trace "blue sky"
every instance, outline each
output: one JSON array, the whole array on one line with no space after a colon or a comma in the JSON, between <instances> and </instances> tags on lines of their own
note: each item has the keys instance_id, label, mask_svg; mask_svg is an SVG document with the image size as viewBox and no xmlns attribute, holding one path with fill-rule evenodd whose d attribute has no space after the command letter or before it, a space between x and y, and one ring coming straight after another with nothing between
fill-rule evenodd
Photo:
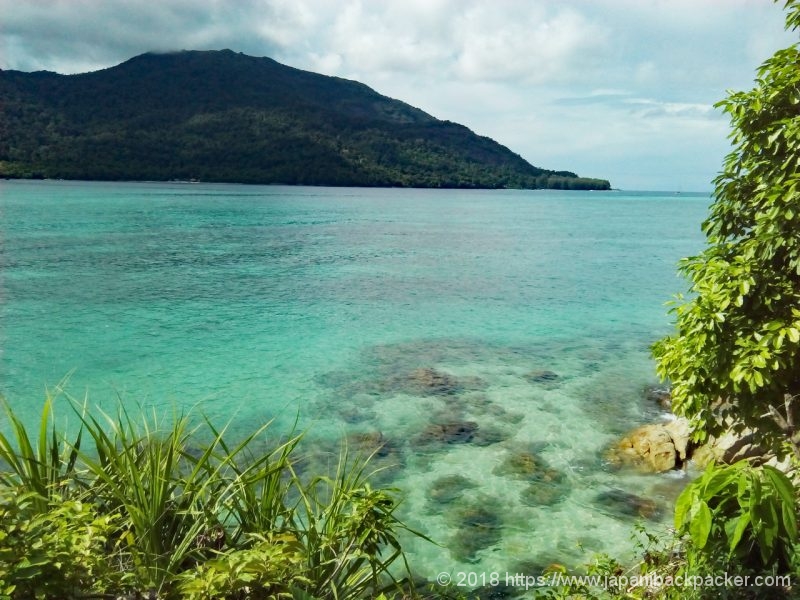
<instances>
[{"instance_id":1,"label":"blue sky","mask_svg":"<svg viewBox=\"0 0 800 600\"><path fill-rule=\"evenodd\" d=\"M382 93L418 107L439 118L458 122L507 146L537 166L609 179L617 189L708 191L728 149L728 119L712 106L731 89L750 89L758 66L777 49L799 41L796 33L784 32L782 5L766 0L160 0L0 0L0 68L74 73L106 68L146 51L226 48L258 56L268 56L291 66L362 81Z\"/></svg>"}]
</instances>

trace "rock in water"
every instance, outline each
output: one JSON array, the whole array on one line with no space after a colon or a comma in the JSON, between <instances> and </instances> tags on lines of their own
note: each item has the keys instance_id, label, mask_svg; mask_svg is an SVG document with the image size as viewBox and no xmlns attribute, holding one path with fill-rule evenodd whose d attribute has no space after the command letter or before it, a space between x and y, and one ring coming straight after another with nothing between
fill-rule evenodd
<instances>
[{"instance_id":1,"label":"rock in water","mask_svg":"<svg viewBox=\"0 0 800 600\"><path fill-rule=\"evenodd\" d=\"M415 369L402 375L393 376L384 381L382 387L386 391L400 392L418 396L452 396L467 391L481 390L487 387L486 382L478 377L457 377L429 367Z\"/></svg>"},{"instance_id":2,"label":"rock in water","mask_svg":"<svg viewBox=\"0 0 800 600\"><path fill-rule=\"evenodd\" d=\"M430 424L417 436L415 441L419 445L425 446L435 444L452 444L469 443L474 439L478 430L478 424L473 421L458 421L448 423Z\"/></svg>"},{"instance_id":3,"label":"rock in water","mask_svg":"<svg viewBox=\"0 0 800 600\"><path fill-rule=\"evenodd\" d=\"M671 410L671 392L668 387L648 386L644 390L644 396L647 401L666 410Z\"/></svg>"},{"instance_id":4,"label":"rock in water","mask_svg":"<svg viewBox=\"0 0 800 600\"><path fill-rule=\"evenodd\" d=\"M644 425L635 429L627 434L616 444L609 448L605 454L605 459L613 466L617 467L630 466L646 472L663 472L681 466L688 456L689 439L690 435L688 422L684 419L676 419L665 423Z\"/></svg>"},{"instance_id":5,"label":"rock in water","mask_svg":"<svg viewBox=\"0 0 800 600\"><path fill-rule=\"evenodd\" d=\"M557 382L560 378L558 374L550 370L535 370L525 375L525 378L532 383L547 384L551 384Z\"/></svg>"},{"instance_id":6,"label":"rock in water","mask_svg":"<svg viewBox=\"0 0 800 600\"><path fill-rule=\"evenodd\" d=\"M618 489L613 489L605 492L602 492L596 496L595 501L603 508L615 516L624 517L640 517L652 520L657 520L660 516L662 511L658 504L655 500L644 498L628 492Z\"/></svg>"},{"instance_id":7,"label":"rock in water","mask_svg":"<svg viewBox=\"0 0 800 600\"><path fill-rule=\"evenodd\" d=\"M448 504L461 497L467 489L475 488L476 484L473 481L459 474L455 474L441 477L435 480L427 492L427 496L430 501L436 504Z\"/></svg>"}]
</instances>

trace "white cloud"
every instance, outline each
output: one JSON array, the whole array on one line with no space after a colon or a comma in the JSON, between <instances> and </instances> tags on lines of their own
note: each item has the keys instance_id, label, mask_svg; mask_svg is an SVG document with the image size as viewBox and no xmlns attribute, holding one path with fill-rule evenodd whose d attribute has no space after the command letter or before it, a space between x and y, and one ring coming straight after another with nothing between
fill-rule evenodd
<instances>
[{"instance_id":1,"label":"white cloud","mask_svg":"<svg viewBox=\"0 0 800 600\"><path fill-rule=\"evenodd\" d=\"M48 69L68 73L107 67L149 50L229 48L258 56L269 56L292 66L359 80L386 94L415 105L439 118L460 122L501 142L539 166L610 178L616 186L631 187L626 181L653 181L646 187L661 187L682 177L693 182L710 182L727 149L726 120L709 107L729 90L751 86L755 68L775 50L798 39L784 32L782 7L766 0L497 0L491 3L475 0L173 0L0 0L0 67L27 70ZM663 183L655 165L671 174Z\"/></svg>"},{"instance_id":2,"label":"white cloud","mask_svg":"<svg viewBox=\"0 0 800 600\"><path fill-rule=\"evenodd\" d=\"M482 80L508 80L521 79L528 83L543 83L581 79L592 66L595 53L602 49L606 33L599 27L592 24L576 11L560 8L553 14L543 6L531 2L516 7L512 14L501 13L484 3L467 11L457 20L460 49L457 66L458 72L469 79Z\"/></svg>"},{"instance_id":3,"label":"white cloud","mask_svg":"<svg viewBox=\"0 0 800 600\"><path fill-rule=\"evenodd\" d=\"M709 104L671 102L666 102L650 99L632 98L622 100L623 103L633 106L633 114L639 118L650 118L658 116L685 118L708 118L714 116L714 106Z\"/></svg>"}]
</instances>

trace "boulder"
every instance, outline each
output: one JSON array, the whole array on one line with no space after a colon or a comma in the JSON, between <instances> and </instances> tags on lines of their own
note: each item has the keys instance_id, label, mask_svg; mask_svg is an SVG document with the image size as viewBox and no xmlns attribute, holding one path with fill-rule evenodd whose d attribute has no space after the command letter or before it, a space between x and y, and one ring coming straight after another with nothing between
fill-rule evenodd
<instances>
[{"instance_id":1,"label":"boulder","mask_svg":"<svg viewBox=\"0 0 800 600\"><path fill-rule=\"evenodd\" d=\"M681 464L688 458L691 447L691 429L688 419L684 418L676 418L666 422L664 426L671 438L677 452L679 461Z\"/></svg>"},{"instance_id":2,"label":"boulder","mask_svg":"<svg viewBox=\"0 0 800 600\"><path fill-rule=\"evenodd\" d=\"M731 464L746 459L757 464L763 464L771 458L764 449L759 446L756 432L750 429L737 433L730 430L717 437L711 437L708 442L696 449L692 454L692 461L701 469L711 462L717 462L725 464Z\"/></svg>"},{"instance_id":3,"label":"boulder","mask_svg":"<svg viewBox=\"0 0 800 600\"><path fill-rule=\"evenodd\" d=\"M606 460L614 467L633 467L646 472L664 472L681 466L688 456L690 439L689 424L685 419L676 419L664 423L643 425L626 434L620 441L607 450L605 456Z\"/></svg>"}]
</instances>

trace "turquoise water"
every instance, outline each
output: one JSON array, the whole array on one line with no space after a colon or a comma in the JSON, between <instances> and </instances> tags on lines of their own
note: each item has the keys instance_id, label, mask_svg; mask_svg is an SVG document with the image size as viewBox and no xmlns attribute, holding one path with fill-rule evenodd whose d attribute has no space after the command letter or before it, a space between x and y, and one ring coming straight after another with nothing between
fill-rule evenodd
<instances>
[{"instance_id":1,"label":"turquoise water","mask_svg":"<svg viewBox=\"0 0 800 600\"><path fill-rule=\"evenodd\" d=\"M447 570L495 571L550 562L580 562L594 551L626 549L634 521L597 496L623 490L667 503L680 478L610 472L601 461L602 450L616 435L658 414L643 398L643 387L657 382L647 346L670 329L664 303L685 285L674 273L677 260L702 248L701 226L709 201L705 195L618 192L482 191L318 188L197 184L46 182L0 181L0 391L25 418L34 421L45 392L69 373L68 392L107 409L119 402L167 411L192 406L242 432L274 418L276 431L288 431L297 417L314 453L324 461L343 437L366 433L387 443L385 481L403 489L405 517L444 545L410 542L411 561L426 577ZM551 470L544 499L507 463L510 457L529 456ZM432 425L461 423L463 435L436 442ZM491 534L483 541L468 540L470 518ZM441 480L455 474L469 480Z\"/></svg>"}]
</instances>

